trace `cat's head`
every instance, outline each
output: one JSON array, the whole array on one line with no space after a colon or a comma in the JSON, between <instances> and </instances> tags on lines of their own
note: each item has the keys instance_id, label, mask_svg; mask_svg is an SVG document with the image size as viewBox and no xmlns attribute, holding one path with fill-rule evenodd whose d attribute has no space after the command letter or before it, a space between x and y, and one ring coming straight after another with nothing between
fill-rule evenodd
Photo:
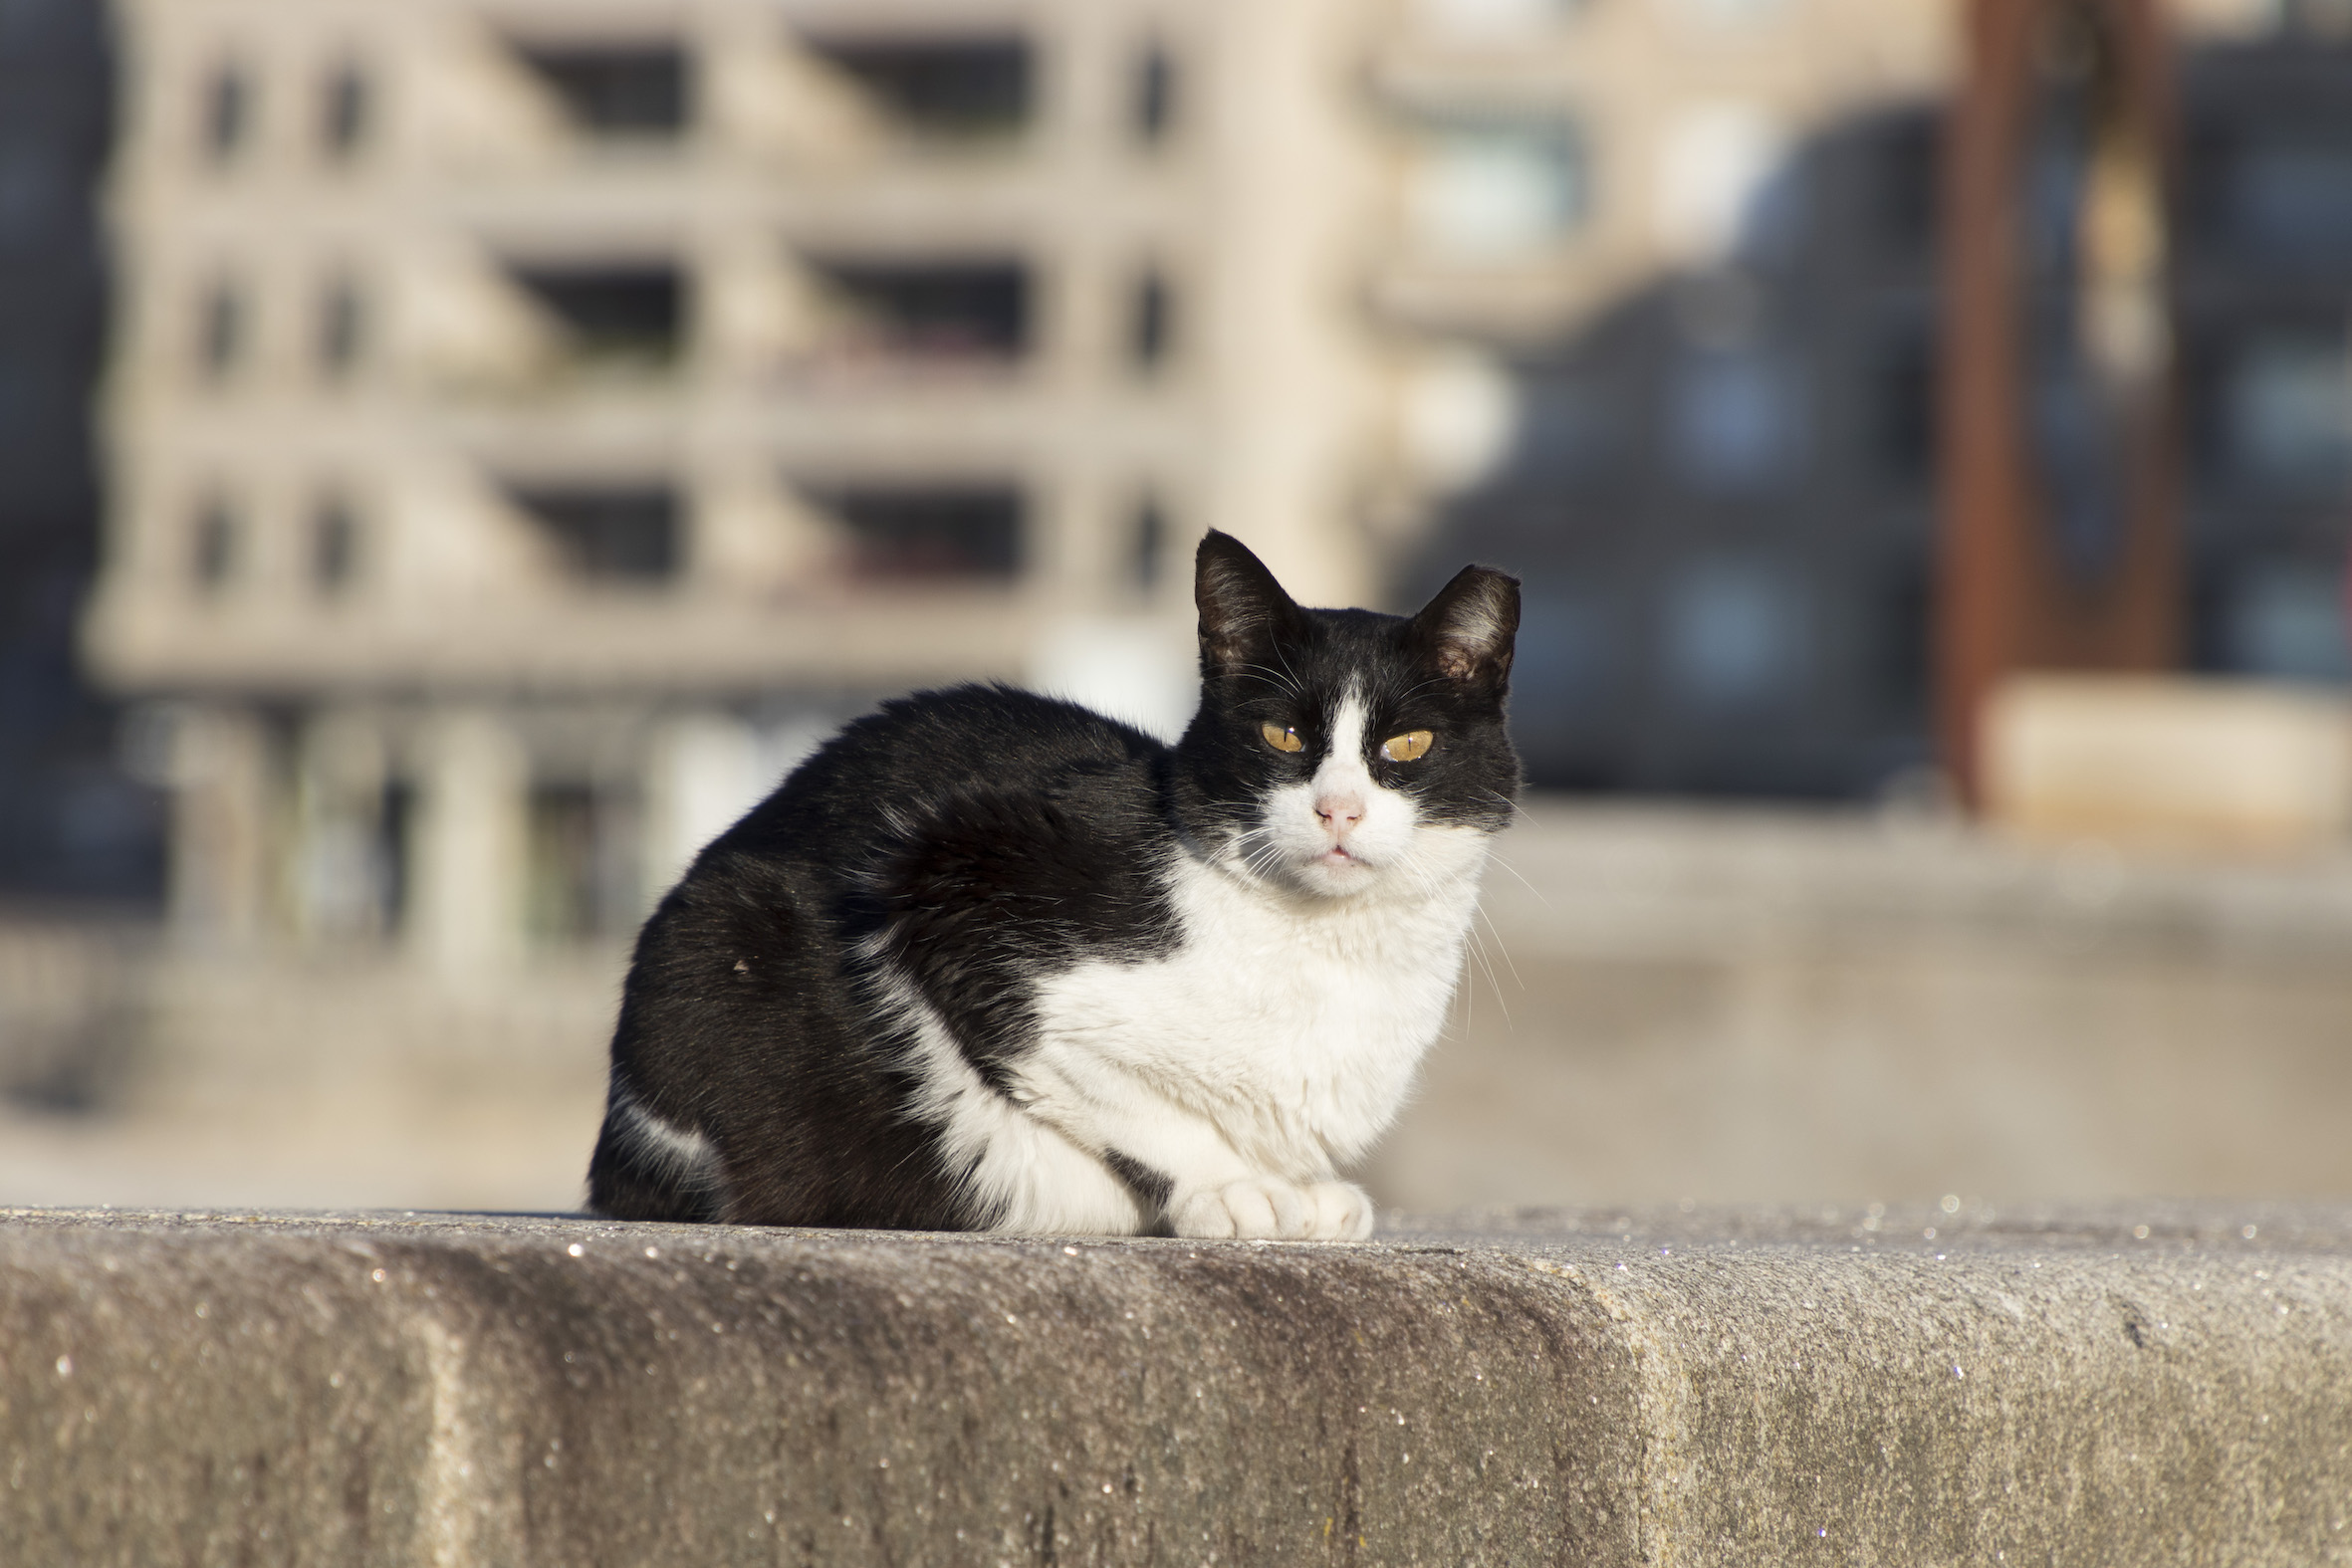
<instances>
[{"instance_id":1,"label":"cat's head","mask_svg":"<svg viewBox=\"0 0 2352 1568\"><path fill-rule=\"evenodd\" d=\"M1252 875L1299 892L1330 897L1427 891L1441 874L1477 865L1487 837L1508 823L1521 775L1504 716L1520 601L1518 580L1488 567L1467 566L1413 617L1300 607L1254 555L1232 537L1212 531L1198 548L1196 581L1203 690L1200 708L1177 749L1180 813L1196 838Z\"/></svg>"}]
</instances>

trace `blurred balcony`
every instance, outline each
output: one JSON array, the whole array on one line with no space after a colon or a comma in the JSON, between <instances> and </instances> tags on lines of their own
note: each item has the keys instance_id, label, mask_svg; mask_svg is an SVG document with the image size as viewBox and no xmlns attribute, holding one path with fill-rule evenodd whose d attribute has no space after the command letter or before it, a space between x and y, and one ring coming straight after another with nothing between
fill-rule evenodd
<instances>
[{"instance_id":1,"label":"blurred balcony","mask_svg":"<svg viewBox=\"0 0 2352 1568\"><path fill-rule=\"evenodd\" d=\"M858 96L876 133L899 147L930 154L987 155L1007 151L1031 130L1038 116L1032 45L1020 35L984 35L965 37L818 36L806 45L811 58Z\"/></svg>"},{"instance_id":2,"label":"blurred balcony","mask_svg":"<svg viewBox=\"0 0 2352 1568\"><path fill-rule=\"evenodd\" d=\"M511 274L514 283L560 335L563 358L577 372L659 373L674 364L683 350L687 301L685 281L675 264L622 265L562 264L516 267Z\"/></svg>"},{"instance_id":3,"label":"blurred balcony","mask_svg":"<svg viewBox=\"0 0 2352 1568\"><path fill-rule=\"evenodd\" d=\"M1020 678L1037 632L1037 611L1018 585L998 576L864 574L856 580L747 598L698 583L642 592L643 584L552 586L533 593L390 599L332 605L298 598L238 603L234 611L166 591L118 589L96 608L91 635L94 660L114 679L159 693L272 694L286 698L391 690L521 690L552 694L798 689L897 689L964 679ZM894 566L937 560L927 541L877 538L872 559Z\"/></svg>"},{"instance_id":4,"label":"blurred balcony","mask_svg":"<svg viewBox=\"0 0 2352 1568\"><path fill-rule=\"evenodd\" d=\"M690 61L676 42L517 44L516 55L560 102L571 127L582 136L603 140L658 141L676 137L689 127L692 117Z\"/></svg>"}]
</instances>

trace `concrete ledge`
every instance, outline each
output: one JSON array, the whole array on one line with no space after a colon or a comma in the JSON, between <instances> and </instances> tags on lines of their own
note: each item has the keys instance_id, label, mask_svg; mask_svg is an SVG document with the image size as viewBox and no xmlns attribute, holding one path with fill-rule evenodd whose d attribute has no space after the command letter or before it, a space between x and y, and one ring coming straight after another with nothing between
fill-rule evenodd
<instances>
[{"instance_id":1,"label":"concrete ledge","mask_svg":"<svg viewBox=\"0 0 2352 1568\"><path fill-rule=\"evenodd\" d=\"M9 1564L1462 1563L2306 1563L2352 1561L2352 1210L2151 1207L2094 1214L1523 1214L1398 1227L1364 1246L980 1238L628 1226L550 1218L0 1213L0 1554Z\"/></svg>"}]
</instances>

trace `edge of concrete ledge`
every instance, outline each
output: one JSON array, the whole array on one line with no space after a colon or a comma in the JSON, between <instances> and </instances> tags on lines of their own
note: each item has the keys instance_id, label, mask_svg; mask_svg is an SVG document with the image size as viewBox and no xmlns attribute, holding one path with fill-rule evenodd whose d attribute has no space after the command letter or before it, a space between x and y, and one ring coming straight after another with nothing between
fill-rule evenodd
<instances>
[{"instance_id":1,"label":"edge of concrete ledge","mask_svg":"<svg viewBox=\"0 0 2352 1568\"><path fill-rule=\"evenodd\" d=\"M556 1216L189 1214L0 1210L0 1530L24 1563L1143 1563L2352 1562L2352 1207L2154 1204L2086 1209L1537 1211L1396 1221L1376 1242L1348 1245L925 1235L625 1225Z\"/></svg>"}]
</instances>

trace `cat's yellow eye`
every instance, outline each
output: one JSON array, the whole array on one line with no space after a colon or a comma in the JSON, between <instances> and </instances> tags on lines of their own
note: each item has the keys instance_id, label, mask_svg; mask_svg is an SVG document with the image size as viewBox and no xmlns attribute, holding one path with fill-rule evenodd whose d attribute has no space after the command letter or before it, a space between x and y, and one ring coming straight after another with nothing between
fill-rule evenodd
<instances>
[{"instance_id":1,"label":"cat's yellow eye","mask_svg":"<svg viewBox=\"0 0 2352 1568\"><path fill-rule=\"evenodd\" d=\"M1433 742L1432 733L1426 730L1418 730L1387 739L1380 749L1382 757L1392 762L1409 762L1419 759L1429 751Z\"/></svg>"},{"instance_id":2,"label":"cat's yellow eye","mask_svg":"<svg viewBox=\"0 0 2352 1568\"><path fill-rule=\"evenodd\" d=\"M1271 723L1262 725L1262 736L1268 745L1279 751L1295 754L1303 749L1304 743L1294 730Z\"/></svg>"}]
</instances>

